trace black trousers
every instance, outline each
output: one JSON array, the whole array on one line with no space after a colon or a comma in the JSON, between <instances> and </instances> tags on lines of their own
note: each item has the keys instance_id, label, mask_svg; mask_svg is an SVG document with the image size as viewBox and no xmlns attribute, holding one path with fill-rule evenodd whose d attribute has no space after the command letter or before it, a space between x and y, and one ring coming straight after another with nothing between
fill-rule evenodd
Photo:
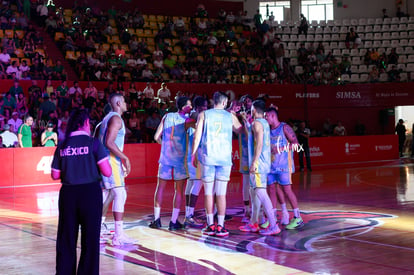
<instances>
[{"instance_id":1,"label":"black trousers","mask_svg":"<svg viewBox=\"0 0 414 275\"><path fill-rule=\"evenodd\" d=\"M301 169L305 168L304 167L303 155L305 154L306 158L306 162L308 170L309 169L311 169L310 153L309 149L309 145L305 145L304 143L303 148L305 150L298 152L299 160L299 164Z\"/></svg>"},{"instance_id":2,"label":"black trousers","mask_svg":"<svg viewBox=\"0 0 414 275\"><path fill-rule=\"evenodd\" d=\"M90 275L95 274L99 274L99 258L100 246L99 242L102 211L102 192L99 182L79 185L62 185L59 195L59 218L56 247L56 274L60 275L63 274L86 274ZM79 225L81 230L81 253L78 268L76 273L77 255L77 244Z\"/></svg>"}]
</instances>

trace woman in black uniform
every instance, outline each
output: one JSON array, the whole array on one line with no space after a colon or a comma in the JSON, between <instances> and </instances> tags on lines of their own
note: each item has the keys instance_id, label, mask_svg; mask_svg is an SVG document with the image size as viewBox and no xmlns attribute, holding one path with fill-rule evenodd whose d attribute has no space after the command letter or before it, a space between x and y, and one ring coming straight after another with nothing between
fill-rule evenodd
<instances>
[{"instance_id":1,"label":"woman in black uniform","mask_svg":"<svg viewBox=\"0 0 414 275\"><path fill-rule=\"evenodd\" d=\"M112 172L107 155L101 142L97 139L90 137L90 129L89 118L87 110L75 110L69 119L64 141L57 146L52 163L52 179L61 179L62 185L59 196L59 217L56 248L56 274L99 274L99 253L100 247L99 243L102 209L102 192L100 184L101 176L100 172L106 176L110 176ZM76 272L76 253L79 225L81 229L81 253L78 267Z\"/></svg>"}]
</instances>

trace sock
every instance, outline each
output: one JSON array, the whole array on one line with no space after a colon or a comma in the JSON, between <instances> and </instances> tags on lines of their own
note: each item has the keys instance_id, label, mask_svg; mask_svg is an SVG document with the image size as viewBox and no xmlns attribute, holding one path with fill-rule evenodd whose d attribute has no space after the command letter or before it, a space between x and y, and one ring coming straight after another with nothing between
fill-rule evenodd
<instances>
[{"instance_id":1,"label":"sock","mask_svg":"<svg viewBox=\"0 0 414 275\"><path fill-rule=\"evenodd\" d=\"M225 216L223 215L219 215L217 216L218 220L218 225L220 225L224 227L224 220Z\"/></svg>"},{"instance_id":2,"label":"sock","mask_svg":"<svg viewBox=\"0 0 414 275\"><path fill-rule=\"evenodd\" d=\"M214 214L209 214L205 215L207 216L207 224L208 226L214 224Z\"/></svg>"},{"instance_id":3,"label":"sock","mask_svg":"<svg viewBox=\"0 0 414 275\"><path fill-rule=\"evenodd\" d=\"M277 208L273 208L274 217L277 217Z\"/></svg>"},{"instance_id":4,"label":"sock","mask_svg":"<svg viewBox=\"0 0 414 275\"><path fill-rule=\"evenodd\" d=\"M122 235L123 231L123 221L115 221L115 235L120 236Z\"/></svg>"},{"instance_id":5,"label":"sock","mask_svg":"<svg viewBox=\"0 0 414 275\"><path fill-rule=\"evenodd\" d=\"M188 211L189 214L187 215L191 216L194 215L194 207L188 207L189 210Z\"/></svg>"},{"instance_id":6,"label":"sock","mask_svg":"<svg viewBox=\"0 0 414 275\"><path fill-rule=\"evenodd\" d=\"M101 225L105 223L105 221L106 217L102 217L101 220Z\"/></svg>"},{"instance_id":7,"label":"sock","mask_svg":"<svg viewBox=\"0 0 414 275\"><path fill-rule=\"evenodd\" d=\"M189 211L190 213L189 206L185 206L185 215L186 217L190 216Z\"/></svg>"},{"instance_id":8,"label":"sock","mask_svg":"<svg viewBox=\"0 0 414 275\"><path fill-rule=\"evenodd\" d=\"M257 188L256 191L256 195L260 200L262 204L263 208L265 212L268 217L270 225L270 228L274 228L276 225L276 220L274 215L272 215L273 210L271 201L267 193L266 189L261 188Z\"/></svg>"},{"instance_id":9,"label":"sock","mask_svg":"<svg viewBox=\"0 0 414 275\"><path fill-rule=\"evenodd\" d=\"M286 203L282 203L284 204L281 204L281 208L282 212L287 212L287 210Z\"/></svg>"},{"instance_id":10,"label":"sock","mask_svg":"<svg viewBox=\"0 0 414 275\"><path fill-rule=\"evenodd\" d=\"M300 213L299 208L295 208L294 210L293 208L294 216L294 217L299 218L300 218Z\"/></svg>"},{"instance_id":11,"label":"sock","mask_svg":"<svg viewBox=\"0 0 414 275\"><path fill-rule=\"evenodd\" d=\"M180 209L178 208L173 208L171 220L174 224L175 223L177 222L177 219L179 215Z\"/></svg>"},{"instance_id":12,"label":"sock","mask_svg":"<svg viewBox=\"0 0 414 275\"><path fill-rule=\"evenodd\" d=\"M162 208L158 207L154 207L154 220L158 220L156 219L160 218L160 209Z\"/></svg>"}]
</instances>

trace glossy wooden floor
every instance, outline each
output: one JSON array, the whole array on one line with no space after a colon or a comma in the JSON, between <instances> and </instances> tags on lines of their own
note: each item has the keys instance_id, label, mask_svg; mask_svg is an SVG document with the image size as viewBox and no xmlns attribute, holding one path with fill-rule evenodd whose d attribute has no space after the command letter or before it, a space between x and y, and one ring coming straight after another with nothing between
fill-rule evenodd
<instances>
[{"instance_id":1,"label":"glossy wooden floor","mask_svg":"<svg viewBox=\"0 0 414 275\"><path fill-rule=\"evenodd\" d=\"M150 229L147 225L151 218L155 178L145 179L129 179L125 223L126 231L130 236L139 240L139 245L122 246L116 247L109 244L101 246L101 274L308 274L414 274L414 166L408 158L372 167L319 170L308 173L295 173L294 178L294 189L298 197L305 225L302 229L290 231L283 230L278 236L262 237L256 234L245 234L237 230L242 217L241 189L238 176L231 179L228 192L228 213L235 217L226 223L231 233L228 238L204 237L199 230L192 229L169 233L167 228L171 209L172 187L165 194L162 223L165 227L161 230ZM46 186L31 186L16 188L1 188L0 193L0 274L54 274L58 184ZM202 199L198 204L198 213L202 214ZM108 213L108 226L113 227L112 219Z\"/></svg>"}]
</instances>

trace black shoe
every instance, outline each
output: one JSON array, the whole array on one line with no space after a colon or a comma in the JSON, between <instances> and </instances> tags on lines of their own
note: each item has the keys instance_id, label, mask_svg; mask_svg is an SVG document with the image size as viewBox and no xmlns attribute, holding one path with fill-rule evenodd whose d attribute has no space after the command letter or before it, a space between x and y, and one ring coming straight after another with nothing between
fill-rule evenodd
<instances>
[{"instance_id":1,"label":"black shoe","mask_svg":"<svg viewBox=\"0 0 414 275\"><path fill-rule=\"evenodd\" d=\"M159 217L158 219L157 219L153 221L149 224L149 227L154 229L158 229L162 227L161 222Z\"/></svg>"},{"instance_id":2,"label":"black shoe","mask_svg":"<svg viewBox=\"0 0 414 275\"><path fill-rule=\"evenodd\" d=\"M176 223L174 223L171 221L170 220L169 227L168 229L172 231L177 230L183 229L183 226L177 219Z\"/></svg>"}]
</instances>

